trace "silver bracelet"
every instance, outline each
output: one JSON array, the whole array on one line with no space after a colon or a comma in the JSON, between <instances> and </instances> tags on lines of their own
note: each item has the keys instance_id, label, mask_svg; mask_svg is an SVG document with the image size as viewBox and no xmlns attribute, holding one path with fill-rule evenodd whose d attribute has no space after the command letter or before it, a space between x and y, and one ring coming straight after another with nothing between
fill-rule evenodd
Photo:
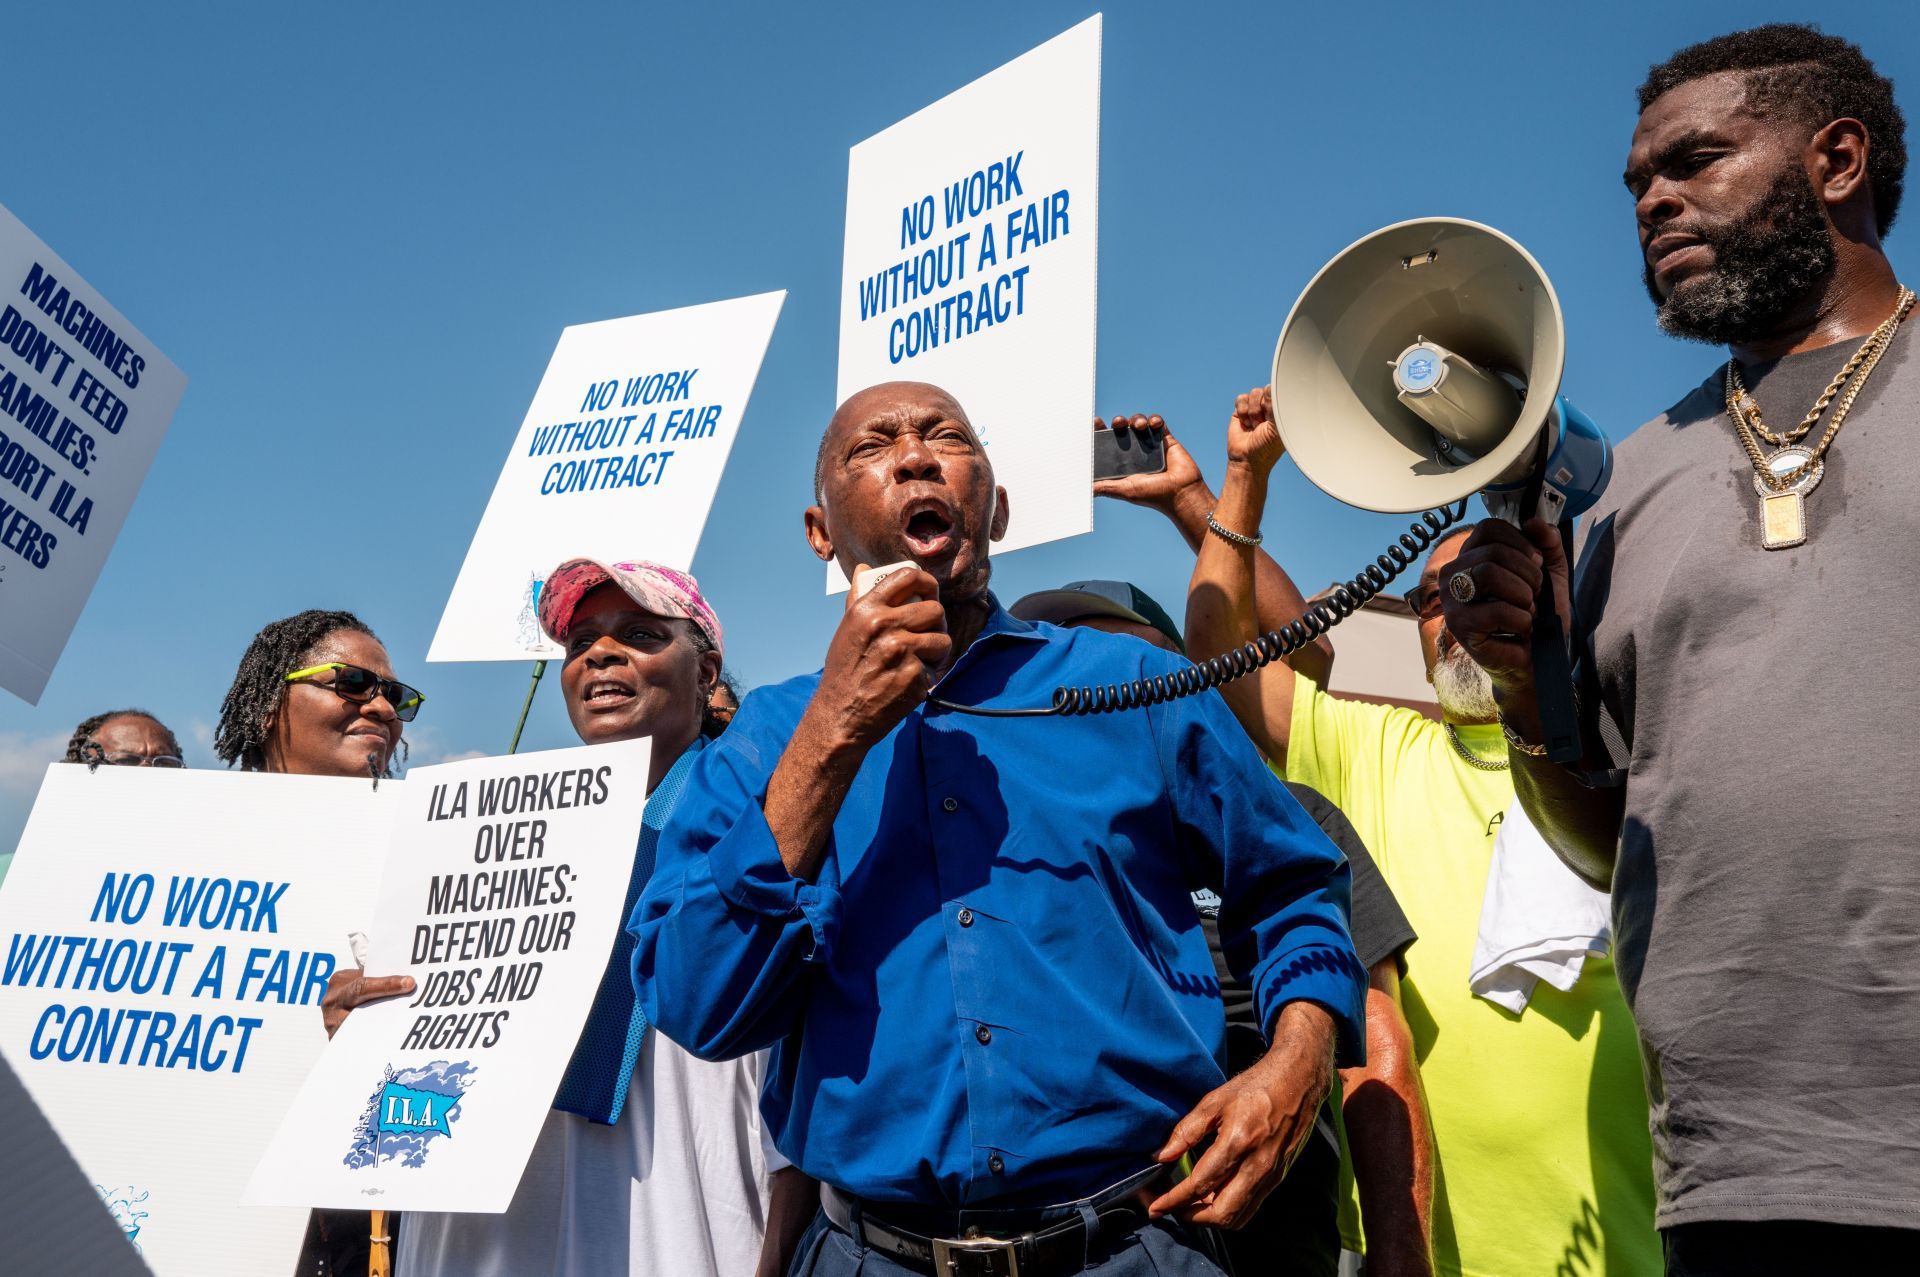
<instances>
[{"instance_id":1,"label":"silver bracelet","mask_svg":"<svg viewBox=\"0 0 1920 1277\"><path fill-rule=\"evenodd\" d=\"M1206 524L1209 531L1213 534L1230 543L1251 548L1260 546L1263 538L1259 535L1247 536L1227 529L1216 520L1213 512L1209 511L1206 516Z\"/></svg>"}]
</instances>

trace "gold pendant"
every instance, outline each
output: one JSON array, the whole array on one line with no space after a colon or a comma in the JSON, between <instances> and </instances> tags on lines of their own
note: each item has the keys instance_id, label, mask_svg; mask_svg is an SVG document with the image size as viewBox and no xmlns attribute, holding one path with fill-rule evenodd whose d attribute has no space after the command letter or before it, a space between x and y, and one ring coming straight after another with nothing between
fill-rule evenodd
<instances>
[{"instance_id":1,"label":"gold pendant","mask_svg":"<svg viewBox=\"0 0 1920 1277\"><path fill-rule=\"evenodd\" d=\"M1799 489L1779 492L1769 492L1761 497L1761 510L1763 522L1763 547L1769 551L1796 547L1806 542L1806 528L1803 497Z\"/></svg>"}]
</instances>

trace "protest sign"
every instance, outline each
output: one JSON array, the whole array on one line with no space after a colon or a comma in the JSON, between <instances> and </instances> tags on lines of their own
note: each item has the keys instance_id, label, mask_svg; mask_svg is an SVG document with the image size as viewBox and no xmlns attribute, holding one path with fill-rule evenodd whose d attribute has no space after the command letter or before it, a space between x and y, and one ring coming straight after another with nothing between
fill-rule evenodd
<instances>
[{"instance_id":1,"label":"protest sign","mask_svg":"<svg viewBox=\"0 0 1920 1277\"><path fill-rule=\"evenodd\" d=\"M319 1004L332 972L351 965L348 933L366 929L399 783L347 779L60 765L50 766L0 897L0 1049L157 1275L287 1273L294 1268L308 1215L304 1209L241 1209L248 1173L326 1041Z\"/></svg>"},{"instance_id":2,"label":"protest sign","mask_svg":"<svg viewBox=\"0 0 1920 1277\"><path fill-rule=\"evenodd\" d=\"M852 148L850 153L840 326L838 399L878 382L927 381L949 390L965 408L1009 497L1011 519L1003 551L1090 531L1096 317L1101 16L1096 16ZM828 564L828 590L847 588L837 566Z\"/></svg>"},{"instance_id":3,"label":"protest sign","mask_svg":"<svg viewBox=\"0 0 1920 1277\"><path fill-rule=\"evenodd\" d=\"M317 1206L498 1213L508 1207L593 1001L623 915L645 803L650 742L637 741L422 767L412 772L377 905L366 970L414 977L414 995L360 1007L348 1017L286 1116L253 1177L248 1200Z\"/></svg>"},{"instance_id":4,"label":"protest sign","mask_svg":"<svg viewBox=\"0 0 1920 1277\"><path fill-rule=\"evenodd\" d=\"M560 655L539 630L536 607L544 576L568 556L626 559L637 555L688 571L785 294L772 293L571 327L563 332L488 503L429 650L429 661L532 660Z\"/></svg>"},{"instance_id":5,"label":"protest sign","mask_svg":"<svg viewBox=\"0 0 1920 1277\"><path fill-rule=\"evenodd\" d=\"M0 207L0 686L36 705L124 522L185 389L186 379L145 337L4 207Z\"/></svg>"}]
</instances>

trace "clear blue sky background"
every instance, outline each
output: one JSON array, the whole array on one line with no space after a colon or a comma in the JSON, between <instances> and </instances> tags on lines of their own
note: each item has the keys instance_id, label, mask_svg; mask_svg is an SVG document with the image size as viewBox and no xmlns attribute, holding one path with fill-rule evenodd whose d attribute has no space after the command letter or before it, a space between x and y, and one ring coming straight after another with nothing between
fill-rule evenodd
<instances>
[{"instance_id":1,"label":"clear blue sky background","mask_svg":"<svg viewBox=\"0 0 1920 1277\"><path fill-rule=\"evenodd\" d=\"M791 290L694 567L727 624L732 664L750 686L817 667L838 612L799 533L816 435L832 408L847 147L1086 17L1091 3L961 5L14 5L5 17L7 122L0 199L79 270L190 376L185 402L39 708L0 694L0 848L12 848L43 770L80 717L129 702L147 705L178 730L194 767L211 767L210 730L241 651L260 624L309 606L348 607L370 621L429 702L410 734L415 762L504 749L526 684L526 665L426 665L428 642L500 465L562 326L778 288ZM1920 47L1911 4L1636 3L1107 5L1105 30L1098 409L1163 412L1217 479L1231 395L1266 378L1277 330L1294 296L1327 257L1368 230L1405 217L1448 213L1492 222L1525 243L1554 277L1571 331L1566 391L1619 438L1711 371L1715 353L1658 336L1640 284L1630 203L1618 181L1644 70L1679 46L1741 25L1824 13L1894 78L1920 128ZM1131 577L1178 612L1191 559L1157 516L1101 502L1096 533L998 561L1001 598L1083 576ZM1270 547L1310 587L1350 571L1401 523L1337 506L1285 465L1266 528ZM551 677L528 724L528 749L574 743ZM1890 242L1897 264L1913 261L1910 225Z\"/></svg>"}]
</instances>

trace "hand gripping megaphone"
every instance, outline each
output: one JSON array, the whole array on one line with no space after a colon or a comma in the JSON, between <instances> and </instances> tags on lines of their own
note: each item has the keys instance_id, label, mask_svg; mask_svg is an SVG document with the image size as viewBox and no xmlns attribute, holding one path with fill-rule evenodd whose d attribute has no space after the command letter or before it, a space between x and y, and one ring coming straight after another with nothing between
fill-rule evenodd
<instances>
[{"instance_id":1,"label":"hand gripping megaphone","mask_svg":"<svg viewBox=\"0 0 1920 1277\"><path fill-rule=\"evenodd\" d=\"M1343 502L1373 511L1412 512L1444 506L1480 492L1491 513L1517 523L1535 513L1556 525L1583 512L1594 503L1610 477L1611 451L1596 425L1559 395L1566 345L1560 305L1546 274L1522 246L1493 228L1462 219L1430 218L1392 224L1357 241L1321 268L1291 309L1276 346L1272 382L1275 421L1287 449L1310 482Z\"/></svg>"}]
</instances>

